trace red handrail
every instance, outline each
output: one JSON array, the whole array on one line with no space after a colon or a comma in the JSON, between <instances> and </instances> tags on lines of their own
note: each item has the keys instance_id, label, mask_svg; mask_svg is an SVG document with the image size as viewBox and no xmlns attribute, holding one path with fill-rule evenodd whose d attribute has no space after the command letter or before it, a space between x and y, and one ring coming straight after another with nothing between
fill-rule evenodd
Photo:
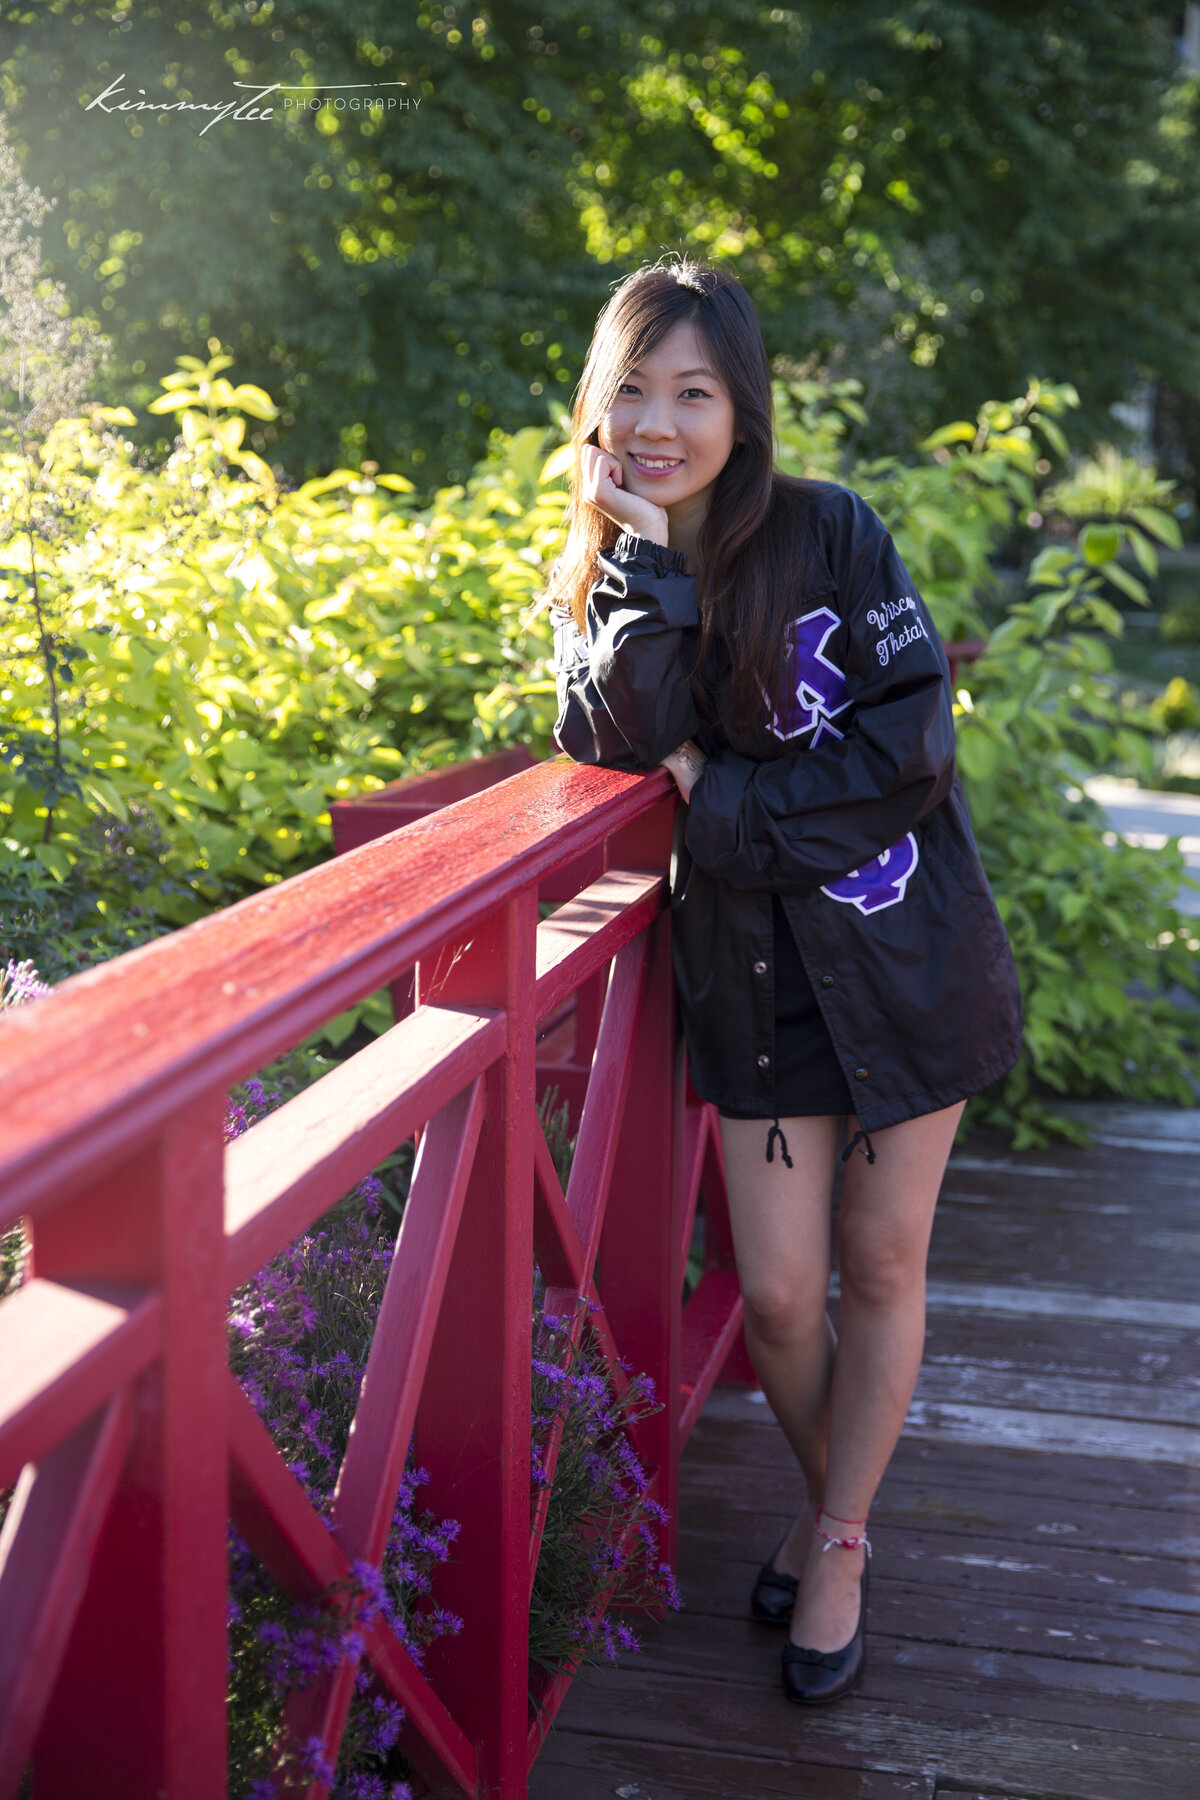
<instances>
[{"instance_id":1,"label":"red handrail","mask_svg":"<svg viewBox=\"0 0 1200 1800\"><path fill-rule=\"evenodd\" d=\"M949 662L952 686L957 684L961 667L977 660L987 651L987 640L983 638L973 638L964 640L944 641L943 645Z\"/></svg>"},{"instance_id":2,"label":"red handrail","mask_svg":"<svg viewBox=\"0 0 1200 1800\"><path fill-rule=\"evenodd\" d=\"M637 1430L655 1496L674 1513L679 1449L741 1332L715 1112L691 1096L677 1030L664 880L676 800L670 778L581 767L549 761L64 984L0 1021L0 1228L25 1216L33 1234L33 1277L0 1307L0 1487L19 1484L0 1541L0 1800L10 1800L31 1764L38 1800L218 1800L225 1792L226 1517L290 1593L319 1594L357 1558L377 1559L411 1435L431 1480L426 1503L462 1523L455 1561L437 1572L435 1600L464 1618L463 1633L431 1647L423 1674L382 1622L364 1634L376 1675L407 1711L403 1748L436 1791L519 1800L541 1736L528 1711L527 1622L532 1559L529 1376L533 1261L552 1285L546 1306L562 1314L580 1294L600 1303L601 1342L652 1376L667 1405ZM227 1296L411 1134L421 1145L336 1500L336 1537L314 1510L226 1367ZM415 963L417 1008L364 1050L226 1146L222 1128L228 1087ZM537 1028L582 988L600 989L611 964L593 1055L575 1059L584 1098L570 1183L563 1194L537 1119ZM291 1715L337 1754L351 1683L341 1676L299 1697ZM682 1266L699 1194L706 1210L709 1271L681 1316ZM570 868L577 892L539 924L537 902ZM544 1696L551 1715L567 1683Z\"/></svg>"}]
</instances>

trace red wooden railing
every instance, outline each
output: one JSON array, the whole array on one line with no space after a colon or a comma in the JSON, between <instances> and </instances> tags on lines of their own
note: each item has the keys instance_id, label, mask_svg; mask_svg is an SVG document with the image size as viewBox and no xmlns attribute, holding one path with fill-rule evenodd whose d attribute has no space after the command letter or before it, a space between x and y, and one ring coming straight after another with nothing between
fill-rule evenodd
<instances>
[{"instance_id":1,"label":"red wooden railing","mask_svg":"<svg viewBox=\"0 0 1200 1800\"><path fill-rule=\"evenodd\" d=\"M951 683L956 686L962 666L978 660L987 650L987 642L982 637L963 640L945 641L943 646L946 652L950 667Z\"/></svg>"},{"instance_id":2,"label":"red wooden railing","mask_svg":"<svg viewBox=\"0 0 1200 1800\"><path fill-rule=\"evenodd\" d=\"M455 1557L435 1578L435 1600L463 1617L464 1631L431 1647L423 1674L382 1622L366 1630L365 1652L379 1681L407 1710L403 1746L432 1793L517 1798L541 1738L528 1703L527 1608L538 1543L529 1483L532 1271L541 1266L556 1313L591 1295L604 1351L652 1375L667 1405L637 1428L636 1448L673 1516L679 1452L713 1382L739 1344L741 1319L715 1113L691 1095L676 1024L664 883L676 797L666 772L632 776L557 760L527 771L89 973L0 1021L0 1225L30 1221L33 1276L0 1306L0 1488L17 1485L0 1544L0 1800L11 1800L32 1767L36 1800L217 1800L226 1792L226 1521L229 1516L287 1592L317 1596L359 1559L378 1561L409 1443L432 1476L426 1503L463 1525ZM409 1136L419 1137L409 1194L329 1529L313 1509L226 1366L228 1295ZM225 1146L223 1124L227 1088L384 983L400 984L415 969L415 1009L364 1050ZM564 1195L534 1109L543 1082L553 1077L578 1104L579 1141ZM355 1670L348 1660L334 1678L298 1698L291 1717L337 1753ZM698 1196L706 1213L707 1274L681 1311L682 1271ZM579 994L574 1048L562 1042L571 995ZM538 898L566 900L539 923ZM566 1682L542 1696L552 1716Z\"/></svg>"}]
</instances>

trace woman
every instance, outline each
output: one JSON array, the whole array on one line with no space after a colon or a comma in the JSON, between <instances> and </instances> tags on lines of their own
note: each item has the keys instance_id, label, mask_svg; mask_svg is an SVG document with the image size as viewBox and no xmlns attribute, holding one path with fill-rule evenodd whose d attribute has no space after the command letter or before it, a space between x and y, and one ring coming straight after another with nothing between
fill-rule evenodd
<instances>
[{"instance_id":1,"label":"woman","mask_svg":"<svg viewBox=\"0 0 1200 1800\"><path fill-rule=\"evenodd\" d=\"M860 496L834 483L793 479L775 470L770 375L756 312L740 283L717 269L682 257L637 272L619 286L599 316L573 412L575 462L567 543L546 589L556 633L557 743L575 760L626 769L669 768L682 797L671 876L673 955L691 1074L697 1094L717 1105L749 1355L807 1480L807 1505L762 1570L750 1602L754 1617L791 1625L781 1667L785 1694L803 1705L837 1700L862 1678L868 1583L867 1515L911 1402L923 1349L925 1264L936 1199L965 1098L1005 1074L1018 1057L1023 1019L1012 955L979 859L957 775L948 664L934 625L883 524ZM842 1303L837 1337L827 1316L832 1187L843 1131L845 1176L836 1234Z\"/></svg>"}]
</instances>

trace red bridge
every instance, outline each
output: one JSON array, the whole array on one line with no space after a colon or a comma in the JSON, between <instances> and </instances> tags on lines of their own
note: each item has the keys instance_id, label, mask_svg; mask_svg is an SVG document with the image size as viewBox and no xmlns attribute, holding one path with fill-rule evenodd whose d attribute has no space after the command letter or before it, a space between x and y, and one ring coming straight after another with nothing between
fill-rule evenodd
<instances>
[{"instance_id":1,"label":"red bridge","mask_svg":"<svg viewBox=\"0 0 1200 1800\"><path fill-rule=\"evenodd\" d=\"M431 1477L428 1506L462 1523L455 1561L439 1572L434 1598L464 1620L461 1635L432 1646L424 1674L383 1623L368 1630L364 1655L407 1717L401 1746L434 1792L517 1799L566 1680L529 1701L528 1610L541 1533L530 1506L530 1361L533 1266L550 1286L545 1309L563 1317L590 1298L607 1358L650 1374L666 1406L636 1427L636 1448L671 1519L661 1548L672 1559L679 1451L741 1330L714 1111L691 1098L675 1022L665 876L677 796L671 779L570 766L544 763L63 985L48 999L6 1015L0 1036L2 1227L26 1218L33 1238L33 1276L0 1307L0 1489L18 1484L0 1550L0 1796L16 1796L29 1766L36 1800L216 1800L226 1792L226 1536L229 1517L285 1592L315 1597L360 1560L379 1563L410 1443ZM314 1510L226 1365L228 1296L409 1137L419 1142L406 1209L337 1492L332 1532ZM395 1027L229 1145L222 1141L227 1089L387 982L398 1001ZM296 1702L291 1721L336 1757L356 1672L351 1660ZM565 1195L534 1109L552 1080L569 1102L579 1142ZM371 797L338 828L370 836L429 806L422 784L405 784L400 817L379 818L396 796ZM682 1313L683 1268L698 1200L708 1215L709 1268ZM432 779L438 804L449 784L496 778L497 768L470 767Z\"/></svg>"}]
</instances>

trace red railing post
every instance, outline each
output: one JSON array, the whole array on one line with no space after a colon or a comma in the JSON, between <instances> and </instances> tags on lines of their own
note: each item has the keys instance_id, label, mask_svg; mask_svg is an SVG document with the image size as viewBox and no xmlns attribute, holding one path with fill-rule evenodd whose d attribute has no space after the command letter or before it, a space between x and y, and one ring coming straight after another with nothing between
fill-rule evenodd
<instances>
[{"instance_id":1,"label":"red railing post","mask_svg":"<svg viewBox=\"0 0 1200 1800\"><path fill-rule=\"evenodd\" d=\"M171 1131L38 1222L33 1236L35 1274L97 1293L157 1288L163 1297L162 1359L134 1382L134 1441L92 1559L91 1573L33 1750L34 1792L43 1800L220 1800L226 1791L226 1696L227 1470L224 1386L226 1375L223 1190L223 1093L196 1103Z\"/></svg>"},{"instance_id":2,"label":"red railing post","mask_svg":"<svg viewBox=\"0 0 1200 1800\"><path fill-rule=\"evenodd\" d=\"M418 964L418 1002L504 1008L508 1024L506 1053L486 1072L486 1111L426 1376L415 1432L416 1458L432 1477L422 1496L435 1515L456 1517L462 1528L453 1560L435 1579L435 1600L465 1620L461 1635L440 1641L428 1652L431 1679L479 1752L481 1798L524 1800L527 1775L529 1529L530 1525L530 1395L532 1326L536 887L531 886L474 931L472 941Z\"/></svg>"},{"instance_id":3,"label":"red railing post","mask_svg":"<svg viewBox=\"0 0 1200 1800\"><path fill-rule=\"evenodd\" d=\"M663 1409L642 1423L638 1436L658 1498L671 1515L661 1543L664 1558L673 1561L676 1537L681 1308L683 1273L680 1257L682 1196L673 1172L677 1155L675 1085L677 1024L673 980L669 907L648 927L648 957L618 1151L612 1174L598 1261L597 1284L614 1339L634 1370L651 1376ZM676 803L673 795L608 843L608 867L666 868Z\"/></svg>"}]
</instances>

